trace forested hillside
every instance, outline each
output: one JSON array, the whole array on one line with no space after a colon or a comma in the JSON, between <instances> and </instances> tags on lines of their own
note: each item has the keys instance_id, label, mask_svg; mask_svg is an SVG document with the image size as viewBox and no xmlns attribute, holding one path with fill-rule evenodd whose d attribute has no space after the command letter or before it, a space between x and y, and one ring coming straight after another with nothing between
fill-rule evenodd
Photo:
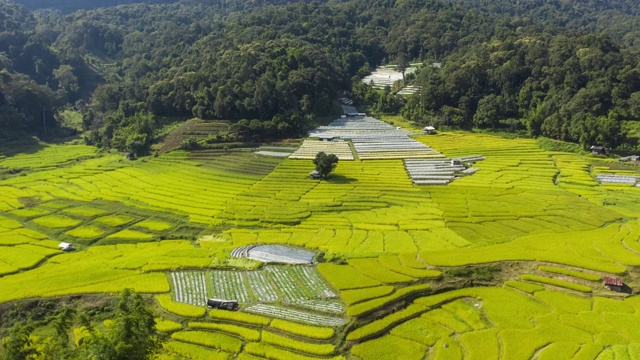
<instances>
[{"instance_id":1,"label":"forested hillside","mask_svg":"<svg viewBox=\"0 0 640 360\"><path fill-rule=\"evenodd\" d=\"M0 127L6 132L41 132L54 125L54 113L71 105L84 113L84 128L91 131L86 140L99 146L144 153L151 143L157 117L220 119L236 121L234 136L271 138L303 134L315 117L329 114L342 90L352 90L360 106L383 112L399 112L412 121L453 126L526 129L529 133L588 144L597 143L615 148L626 141L620 121L640 119L640 96L638 4L631 1L572 1L538 0L527 2L465 0L417 1L245 1L235 0L181 1L170 4L136 4L63 14L44 12L31 14L19 6L2 0L0 55L2 66ZM357 81L377 65L398 62L443 63L442 69L423 66L412 80L424 90L420 94L406 100L392 92L378 93ZM627 143L624 148L632 151L637 144Z\"/></svg>"}]
</instances>

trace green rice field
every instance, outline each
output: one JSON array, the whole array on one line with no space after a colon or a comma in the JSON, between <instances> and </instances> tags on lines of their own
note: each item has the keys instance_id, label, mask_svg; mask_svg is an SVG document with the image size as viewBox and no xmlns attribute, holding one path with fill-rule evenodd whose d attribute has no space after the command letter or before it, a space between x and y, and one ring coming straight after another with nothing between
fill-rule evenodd
<instances>
[{"instance_id":1,"label":"green rice field","mask_svg":"<svg viewBox=\"0 0 640 360\"><path fill-rule=\"evenodd\" d=\"M308 173L314 168L310 160L271 158L245 151L170 151L134 161L84 145L53 145L0 158L0 170L21 168L19 175L6 172L0 184L0 303L42 298L114 293L129 288L155 298L156 325L166 339L160 358L173 359L572 359L640 359L640 231L640 187L603 185L594 176L613 173L601 160L578 154L545 150L533 139L507 139L492 135L462 132L446 132L435 135L418 135L414 138L450 158L480 154L486 159L473 165L480 170L444 186L415 186L409 177L402 159L340 161L328 180L309 180ZM322 254L315 265L261 265L260 261L230 256L233 249L260 244L300 246ZM240 300L238 312L206 309L206 298L223 297ZM620 277L627 292L614 292L603 287L603 277ZM58 249L60 242L71 242L77 251L65 252Z\"/></svg>"}]
</instances>

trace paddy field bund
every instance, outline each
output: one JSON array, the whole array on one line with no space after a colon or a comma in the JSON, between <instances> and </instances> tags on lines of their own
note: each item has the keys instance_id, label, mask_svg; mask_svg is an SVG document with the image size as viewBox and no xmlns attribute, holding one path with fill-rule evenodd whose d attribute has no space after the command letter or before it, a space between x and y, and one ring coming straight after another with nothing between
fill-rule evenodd
<instances>
[{"instance_id":1,"label":"paddy field bund","mask_svg":"<svg viewBox=\"0 0 640 360\"><path fill-rule=\"evenodd\" d=\"M401 159L342 160L329 181L310 180L307 173L314 167L309 160L274 158L243 151L215 153L174 151L132 162L117 155L100 155L91 146L51 144L0 159L0 302L91 293L115 293L129 286L142 293L157 294L158 306L164 309L157 327L173 338L164 346L169 353L191 359L323 359L334 358L373 359L397 358L410 359L640 359L640 297L608 293L599 280L605 276L621 276L634 291L640 285L637 269L640 264L640 187L600 184L594 176L608 171L592 166L593 159L572 153L546 151L532 139L507 139L485 134L454 132L413 138L450 158L481 153L486 159L474 165L481 170L445 186L414 186ZM234 248L253 244L286 244L324 251L327 259L343 259L342 264L326 262L313 269L322 283L307 290L272 286L278 276L300 276L295 266L274 265L260 271L256 262L227 256ZM440 291L451 267L481 264L505 265L499 284ZM241 291L239 284L253 285L240 312L208 311L197 300L214 293L212 276L216 272L226 272L216 290ZM296 305L295 299L326 300L342 307L312 309ZM70 254L57 250L61 241L71 242L80 249ZM344 324L315 322L323 317L342 319ZM250 306L261 306L259 312L250 312Z\"/></svg>"}]
</instances>

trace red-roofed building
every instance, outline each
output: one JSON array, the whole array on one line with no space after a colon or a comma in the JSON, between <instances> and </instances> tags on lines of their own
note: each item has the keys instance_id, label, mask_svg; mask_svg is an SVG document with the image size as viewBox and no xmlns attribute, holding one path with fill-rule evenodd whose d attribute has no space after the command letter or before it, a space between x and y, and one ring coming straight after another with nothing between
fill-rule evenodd
<instances>
[{"instance_id":1,"label":"red-roofed building","mask_svg":"<svg viewBox=\"0 0 640 360\"><path fill-rule=\"evenodd\" d=\"M615 291L622 291L622 289L624 285L622 279L618 278L604 277L604 286L610 290Z\"/></svg>"}]
</instances>

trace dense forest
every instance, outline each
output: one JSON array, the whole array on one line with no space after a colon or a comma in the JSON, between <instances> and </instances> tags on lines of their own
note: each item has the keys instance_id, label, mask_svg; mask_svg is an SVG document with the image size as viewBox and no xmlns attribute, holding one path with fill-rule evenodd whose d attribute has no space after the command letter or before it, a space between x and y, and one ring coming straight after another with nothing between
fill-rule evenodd
<instances>
[{"instance_id":1,"label":"dense forest","mask_svg":"<svg viewBox=\"0 0 640 360\"><path fill-rule=\"evenodd\" d=\"M235 135L268 138L302 135L312 124L315 117L329 114L342 91L350 91L360 106L374 111L400 113L413 121L459 127L523 129L533 136L542 135L563 140L635 150L637 144L626 143L621 121L640 120L640 52L639 4L631 0L587 1L532 0L528 2L468 0L341 1L233 0L185 0L163 4L132 4L69 13L30 11L6 0L0 0L0 131L4 133L42 133L56 127L56 112L71 106L82 112L87 143L143 154L149 149L158 117L224 119L235 121ZM424 62L415 76L407 79L422 87L421 94L407 98L399 97L391 88L379 93L358 80L382 63ZM59 1L61 8L75 2ZM429 66L434 62L443 63L442 68Z\"/></svg>"}]
</instances>

